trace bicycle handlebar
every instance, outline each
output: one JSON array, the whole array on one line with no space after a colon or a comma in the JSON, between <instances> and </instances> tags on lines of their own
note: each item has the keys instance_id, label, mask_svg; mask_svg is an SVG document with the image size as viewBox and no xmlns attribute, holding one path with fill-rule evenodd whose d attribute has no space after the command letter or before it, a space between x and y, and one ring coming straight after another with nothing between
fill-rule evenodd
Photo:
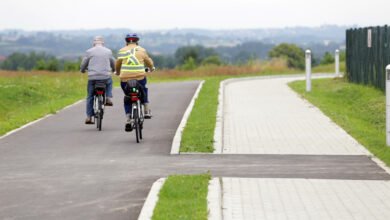
<instances>
[{"instance_id":1,"label":"bicycle handlebar","mask_svg":"<svg viewBox=\"0 0 390 220\"><path fill-rule=\"evenodd\" d=\"M155 68L151 69L148 67L145 68L145 72L149 73L147 72L151 72L155 71Z\"/></svg>"}]
</instances>

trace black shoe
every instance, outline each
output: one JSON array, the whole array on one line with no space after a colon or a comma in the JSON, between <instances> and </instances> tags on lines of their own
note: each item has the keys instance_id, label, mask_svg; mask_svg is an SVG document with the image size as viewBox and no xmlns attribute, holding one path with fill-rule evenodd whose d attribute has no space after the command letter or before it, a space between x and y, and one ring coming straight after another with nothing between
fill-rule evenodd
<instances>
[{"instance_id":1,"label":"black shoe","mask_svg":"<svg viewBox=\"0 0 390 220\"><path fill-rule=\"evenodd\" d=\"M133 128L132 124L128 123L126 123L125 128L126 133L127 132L131 132L133 129Z\"/></svg>"}]
</instances>

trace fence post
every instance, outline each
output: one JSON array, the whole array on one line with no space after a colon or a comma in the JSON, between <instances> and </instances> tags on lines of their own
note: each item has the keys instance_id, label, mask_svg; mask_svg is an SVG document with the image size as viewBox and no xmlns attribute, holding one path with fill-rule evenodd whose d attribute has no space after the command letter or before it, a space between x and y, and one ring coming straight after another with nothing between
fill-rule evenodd
<instances>
[{"instance_id":1,"label":"fence post","mask_svg":"<svg viewBox=\"0 0 390 220\"><path fill-rule=\"evenodd\" d=\"M387 146L389 146L390 148L390 63L386 68L386 140Z\"/></svg>"},{"instance_id":2,"label":"fence post","mask_svg":"<svg viewBox=\"0 0 390 220\"><path fill-rule=\"evenodd\" d=\"M310 50L306 50L306 80L306 92L310 92L311 90L311 52Z\"/></svg>"},{"instance_id":3,"label":"fence post","mask_svg":"<svg viewBox=\"0 0 390 220\"><path fill-rule=\"evenodd\" d=\"M335 73L336 77L339 77L340 75L340 51L337 49L335 52Z\"/></svg>"}]
</instances>

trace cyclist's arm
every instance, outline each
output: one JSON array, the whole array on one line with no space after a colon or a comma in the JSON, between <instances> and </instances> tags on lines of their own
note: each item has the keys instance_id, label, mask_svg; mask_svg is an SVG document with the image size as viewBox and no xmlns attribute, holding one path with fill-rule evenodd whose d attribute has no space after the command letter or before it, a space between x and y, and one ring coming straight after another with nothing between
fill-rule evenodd
<instances>
[{"instance_id":1,"label":"cyclist's arm","mask_svg":"<svg viewBox=\"0 0 390 220\"><path fill-rule=\"evenodd\" d=\"M119 75L120 73L122 63L122 59L118 58L120 59L117 59L116 64L116 68L115 66L116 71L116 75Z\"/></svg>"},{"instance_id":2,"label":"cyclist's arm","mask_svg":"<svg viewBox=\"0 0 390 220\"><path fill-rule=\"evenodd\" d=\"M88 67L89 62L89 58L90 59L88 55L86 55L82 60L80 67L80 72L85 73Z\"/></svg>"},{"instance_id":3,"label":"cyclist's arm","mask_svg":"<svg viewBox=\"0 0 390 220\"><path fill-rule=\"evenodd\" d=\"M110 60L110 66L112 70L112 72L115 72L116 68L115 70L115 61L114 57L111 57Z\"/></svg>"},{"instance_id":4,"label":"cyclist's arm","mask_svg":"<svg viewBox=\"0 0 390 220\"><path fill-rule=\"evenodd\" d=\"M147 53L145 52L144 60L145 66L151 69L151 70L154 69L154 65L153 60L149 57Z\"/></svg>"}]
</instances>

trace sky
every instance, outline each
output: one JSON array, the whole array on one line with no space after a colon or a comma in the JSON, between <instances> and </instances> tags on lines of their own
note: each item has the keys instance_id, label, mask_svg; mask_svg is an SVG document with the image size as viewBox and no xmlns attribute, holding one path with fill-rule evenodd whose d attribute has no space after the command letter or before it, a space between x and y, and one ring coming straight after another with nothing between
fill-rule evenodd
<instances>
[{"instance_id":1,"label":"sky","mask_svg":"<svg viewBox=\"0 0 390 220\"><path fill-rule=\"evenodd\" d=\"M390 0L357 0L353 1L333 0L209 0L198 0L194 1L184 0L110 0L104 1L98 0L0 0L0 29L55 30L114 28L124 28L136 30L156 30L178 28L231 29L276 28L304 26L315 27L323 25L348 25L369 26L390 24Z\"/></svg>"}]
</instances>

